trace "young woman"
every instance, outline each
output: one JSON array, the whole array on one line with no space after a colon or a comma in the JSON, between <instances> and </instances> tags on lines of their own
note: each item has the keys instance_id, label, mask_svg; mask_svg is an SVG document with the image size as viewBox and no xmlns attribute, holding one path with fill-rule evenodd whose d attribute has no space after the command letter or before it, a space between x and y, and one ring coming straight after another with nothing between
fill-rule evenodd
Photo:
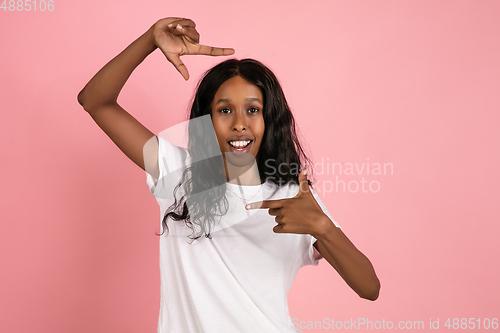
<instances>
[{"instance_id":1,"label":"young woman","mask_svg":"<svg viewBox=\"0 0 500 333\"><path fill-rule=\"evenodd\" d=\"M160 206L163 219L160 240L161 302L158 332L295 332L288 312L287 293L299 268L309 264L316 265L322 256L360 297L375 300L378 296L380 285L371 263L345 236L310 185L304 166L308 161L296 136L293 118L277 79L271 71L259 62L250 59L225 61L208 71L198 86L189 121L189 141L187 149L177 147L148 130L116 103L118 95L131 73L150 53L159 48L187 81L190 76L180 57L184 55L226 56L235 53L232 49L211 47L198 44L199 36L193 21L183 18L167 18L158 21L145 33L99 71L78 95L78 101L104 131L129 158L148 173L147 181Z\"/></svg>"}]
</instances>

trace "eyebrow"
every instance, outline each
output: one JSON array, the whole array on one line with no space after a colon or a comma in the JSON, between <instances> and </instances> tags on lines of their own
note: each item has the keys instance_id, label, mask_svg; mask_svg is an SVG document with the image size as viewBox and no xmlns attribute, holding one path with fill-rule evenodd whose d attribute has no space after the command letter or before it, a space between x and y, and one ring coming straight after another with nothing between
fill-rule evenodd
<instances>
[{"instance_id":1,"label":"eyebrow","mask_svg":"<svg viewBox=\"0 0 500 333\"><path fill-rule=\"evenodd\" d=\"M246 98L245 101L250 102L257 102L262 103L262 101L258 98L253 97L251 98ZM223 99L219 99L216 104L223 103L229 103L233 101L230 99L225 98Z\"/></svg>"}]
</instances>

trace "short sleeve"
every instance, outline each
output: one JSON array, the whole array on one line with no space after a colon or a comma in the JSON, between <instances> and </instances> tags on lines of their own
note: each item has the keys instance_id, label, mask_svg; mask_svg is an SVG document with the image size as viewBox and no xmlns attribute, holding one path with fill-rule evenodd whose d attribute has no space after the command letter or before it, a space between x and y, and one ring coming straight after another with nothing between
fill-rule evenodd
<instances>
[{"instance_id":1,"label":"short sleeve","mask_svg":"<svg viewBox=\"0 0 500 333\"><path fill-rule=\"evenodd\" d=\"M323 258L323 257L319 251L314 247L314 243L318 240L314 237L309 235L310 236L310 240L308 250L308 262L304 263L305 264L314 265L318 265L319 260ZM317 193L311 188L311 192L323 211L329 218L336 227L341 228L338 223L334 220L326 207L319 197Z\"/></svg>"},{"instance_id":2,"label":"short sleeve","mask_svg":"<svg viewBox=\"0 0 500 333\"><path fill-rule=\"evenodd\" d=\"M315 249L313 244L316 242L316 238L310 235L301 235L304 237L303 242L304 242L303 249L305 250L303 256L302 264L301 266L311 265L315 266L318 265L320 259L322 258L318 251ZM319 258L318 256L319 253Z\"/></svg>"},{"instance_id":3,"label":"short sleeve","mask_svg":"<svg viewBox=\"0 0 500 333\"><path fill-rule=\"evenodd\" d=\"M175 146L160 136L157 136L158 140L158 159L159 175L158 180L148 173L147 174L147 184L152 194L159 199L173 199L173 190L180 180L188 162L188 154L186 149Z\"/></svg>"}]
</instances>

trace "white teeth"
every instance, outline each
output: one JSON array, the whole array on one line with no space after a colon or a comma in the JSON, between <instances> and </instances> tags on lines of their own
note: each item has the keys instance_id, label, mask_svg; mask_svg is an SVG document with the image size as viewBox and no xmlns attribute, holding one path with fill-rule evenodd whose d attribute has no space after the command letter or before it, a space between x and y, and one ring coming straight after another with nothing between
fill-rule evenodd
<instances>
[{"instance_id":1,"label":"white teeth","mask_svg":"<svg viewBox=\"0 0 500 333\"><path fill-rule=\"evenodd\" d=\"M233 141L229 143L231 145L236 148L244 147L245 146L249 144L250 142L250 140L246 141Z\"/></svg>"}]
</instances>

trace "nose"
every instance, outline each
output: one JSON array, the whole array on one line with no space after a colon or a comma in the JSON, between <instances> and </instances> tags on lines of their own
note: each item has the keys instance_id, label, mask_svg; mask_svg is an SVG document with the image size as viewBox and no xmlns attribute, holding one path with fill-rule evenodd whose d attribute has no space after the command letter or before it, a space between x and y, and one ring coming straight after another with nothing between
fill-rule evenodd
<instances>
[{"instance_id":1,"label":"nose","mask_svg":"<svg viewBox=\"0 0 500 333\"><path fill-rule=\"evenodd\" d=\"M236 131L242 131L246 130L247 125L246 122L246 118L242 112L236 112L235 115L233 125L233 130Z\"/></svg>"}]
</instances>

